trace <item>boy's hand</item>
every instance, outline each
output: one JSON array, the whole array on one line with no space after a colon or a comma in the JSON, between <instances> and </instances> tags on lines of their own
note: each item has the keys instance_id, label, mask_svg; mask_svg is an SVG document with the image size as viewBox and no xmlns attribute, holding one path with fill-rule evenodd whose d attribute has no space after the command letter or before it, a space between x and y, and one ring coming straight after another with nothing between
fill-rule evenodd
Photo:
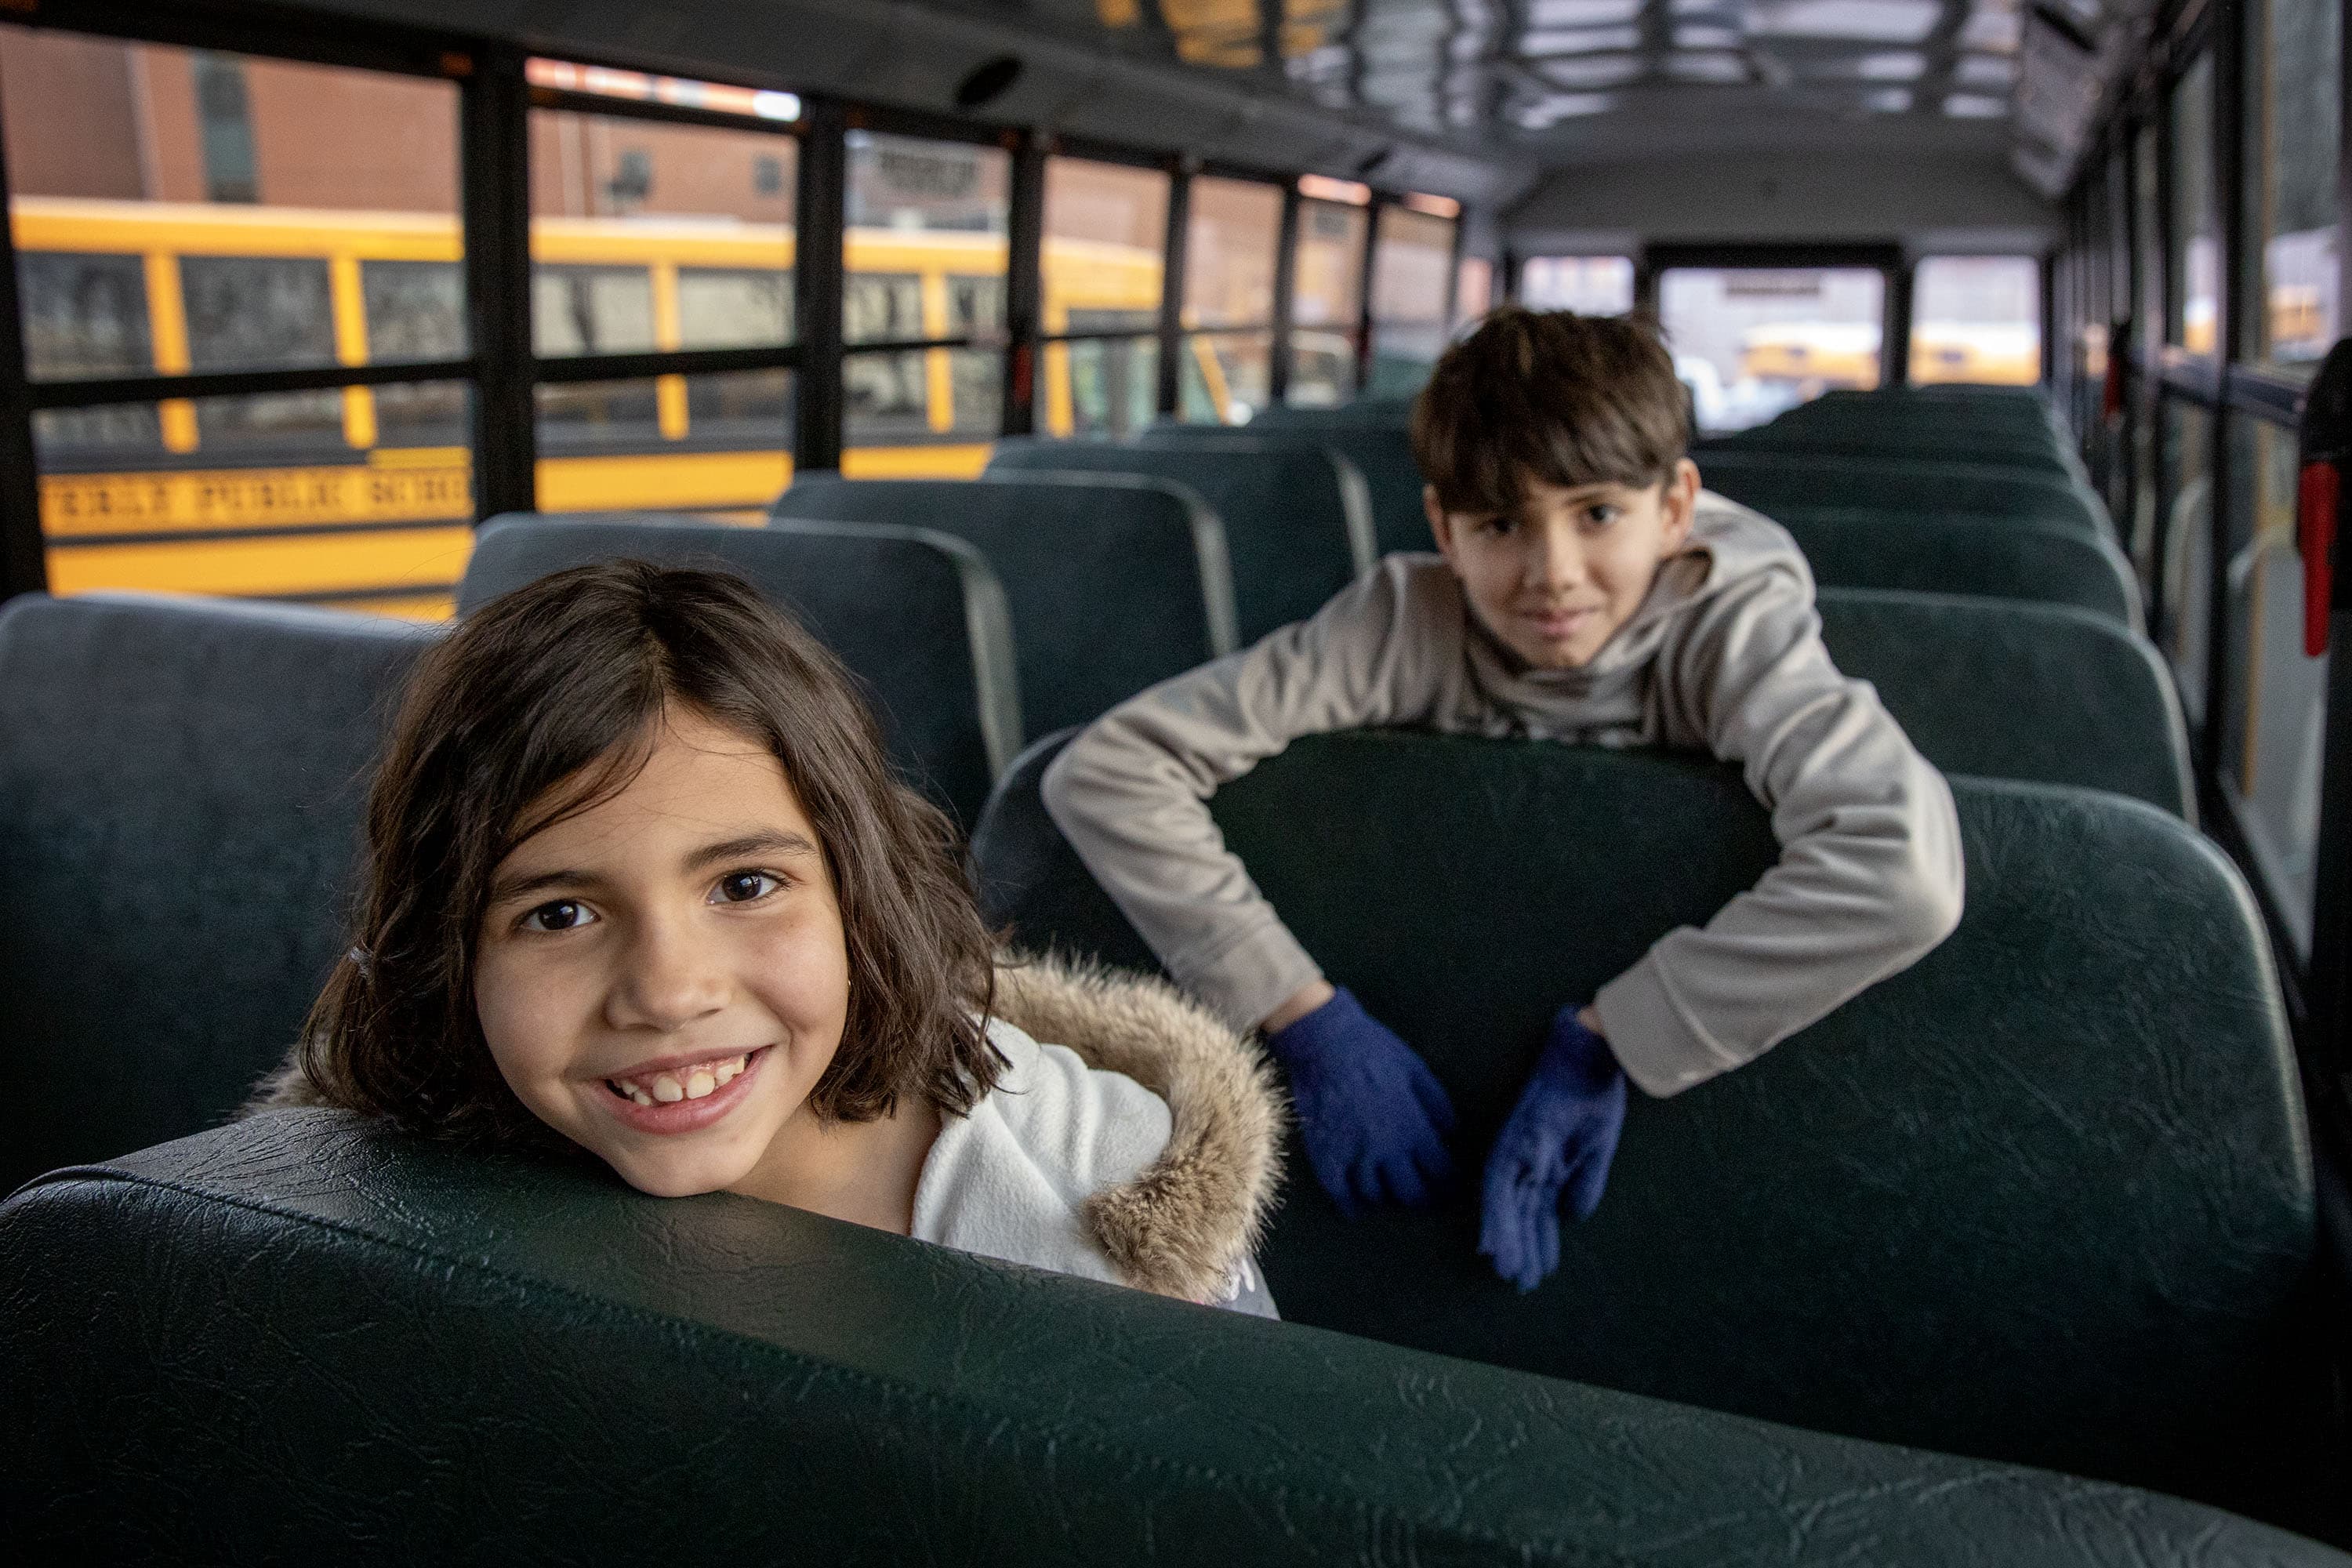
<instances>
[{"instance_id":1,"label":"boy's hand","mask_svg":"<svg viewBox=\"0 0 2352 1568\"><path fill-rule=\"evenodd\" d=\"M1626 1078L1604 1039L1587 1023L1588 1009L1562 1008L1556 1016L1536 1068L1490 1153L1486 1171L1479 1252L1491 1259L1498 1275L1528 1292L1558 1268L1559 1257L1558 1204L1564 1189L1577 1219L1588 1218L1599 1203L1621 1134L1626 1104Z\"/></svg>"},{"instance_id":2,"label":"boy's hand","mask_svg":"<svg viewBox=\"0 0 2352 1568\"><path fill-rule=\"evenodd\" d=\"M1368 1015L1349 992L1340 987L1327 1003L1265 1037L1271 1051L1286 1071L1308 1159L1318 1181L1344 1215L1354 1218L1360 1205L1391 1202L1419 1206L1454 1171L1441 1137L1454 1126L1450 1099L1423 1062L1399 1037Z\"/></svg>"}]
</instances>

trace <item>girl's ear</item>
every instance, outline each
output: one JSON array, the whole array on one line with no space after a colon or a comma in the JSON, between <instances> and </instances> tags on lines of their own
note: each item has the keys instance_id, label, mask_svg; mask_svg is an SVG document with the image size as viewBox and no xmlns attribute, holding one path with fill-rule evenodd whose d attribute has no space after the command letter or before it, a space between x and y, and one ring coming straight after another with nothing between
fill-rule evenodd
<instances>
[{"instance_id":1,"label":"girl's ear","mask_svg":"<svg viewBox=\"0 0 2352 1568\"><path fill-rule=\"evenodd\" d=\"M1662 508L1664 515L1663 556L1679 551L1687 541L1695 519L1696 500L1701 488L1700 475L1695 463L1686 458L1678 461L1675 469L1663 487Z\"/></svg>"}]
</instances>

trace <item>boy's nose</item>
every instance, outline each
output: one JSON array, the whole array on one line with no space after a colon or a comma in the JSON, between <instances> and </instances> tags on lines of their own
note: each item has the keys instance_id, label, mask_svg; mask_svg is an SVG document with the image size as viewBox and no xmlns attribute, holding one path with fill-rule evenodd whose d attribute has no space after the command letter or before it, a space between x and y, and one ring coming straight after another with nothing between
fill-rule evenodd
<instances>
[{"instance_id":1,"label":"boy's nose","mask_svg":"<svg viewBox=\"0 0 2352 1568\"><path fill-rule=\"evenodd\" d=\"M1549 590L1570 589L1582 585L1586 574L1582 550L1572 537L1560 537L1556 531L1538 535L1532 543L1526 564L1526 579L1528 586Z\"/></svg>"}]
</instances>

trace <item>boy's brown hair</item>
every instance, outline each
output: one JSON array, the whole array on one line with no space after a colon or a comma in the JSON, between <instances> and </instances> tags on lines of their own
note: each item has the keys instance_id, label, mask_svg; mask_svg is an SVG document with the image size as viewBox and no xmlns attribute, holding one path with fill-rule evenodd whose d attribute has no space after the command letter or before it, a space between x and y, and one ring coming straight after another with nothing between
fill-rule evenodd
<instances>
[{"instance_id":1,"label":"boy's brown hair","mask_svg":"<svg viewBox=\"0 0 2352 1568\"><path fill-rule=\"evenodd\" d=\"M1507 306L1491 313L1469 337L1447 349L1412 406L1411 435L1416 463L1445 511L1484 515L1507 511L1518 505L1527 476L1570 489L1605 482L1643 488L1667 480L1688 448L1687 399L1654 321L1645 317L1595 317Z\"/></svg>"},{"instance_id":2,"label":"boy's brown hair","mask_svg":"<svg viewBox=\"0 0 2352 1568\"><path fill-rule=\"evenodd\" d=\"M962 875L947 817L893 777L875 721L845 668L809 634L736 576L621 560L556 573L492 601L425 656L409 683L367 805L365 879L352 943L311 1010L298 1050L302 1073L320 1100L434 1132L539 1138L545 1131L504 1085L481 1032L473 993L478 942L495 868L523 840L623 791L648 759L667 707L682 705L755 741L777 758L816 834L839 900L850 974L847 1018L838 1053L808 1098L820 1118L860 1121L887 1114L903 1094L961 1115L992 1087L1003 1065L982 1029L993 999L992 945Z\"/></svg>"}]
</instances>

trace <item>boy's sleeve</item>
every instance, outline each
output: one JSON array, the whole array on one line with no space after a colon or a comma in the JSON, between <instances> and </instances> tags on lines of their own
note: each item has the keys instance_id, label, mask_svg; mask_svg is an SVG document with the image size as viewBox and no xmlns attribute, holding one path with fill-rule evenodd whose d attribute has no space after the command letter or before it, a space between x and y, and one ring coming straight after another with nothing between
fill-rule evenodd
<instances>
[{"instance_id":1,"label":"boy's sleeve","mask_svg":"<svg viewBox=\"0 0 2352 1568\"><path fill-rule=\"evenodd\" d=\"M1434 700L1438 639L1429 636L1426 583L1416 592L1414 559L1393 556L1338 595L1312 618L1277 630L1253 647L1161 683L1115 708L1079 734L1046 771L1042 790L1047 809L1087 865L1179 983L1237 1028L1251 1028L1321 973L1225 845L1206 806L1207 797L1301 735L1417 720Z\"/></svg>"},{"instance_id":2,"label":"boy's sleeve","mask_svg":"<svg viewBox=\"0 0 2352 1568\"><path fill-rule=\"evenodd\" d=\"M1741 763L1748 787L1767 807L1782 852L1777 864L1704 926L1670 931L1637 964L1601 988L1594 1002L1611 1046L1633 1081L1653 1095L1668 1095L1746 1063L1874 984L1912 964L1950 933L1961 916L1963 868L1957 816L1944 777L1920 756L1866 683L1840 676L1824 648L1809 584L1775 571L1727 593L1671 656L1670 721L1676 731L1702 734L1717 757Z\"/></svg>"}]
</instances>

